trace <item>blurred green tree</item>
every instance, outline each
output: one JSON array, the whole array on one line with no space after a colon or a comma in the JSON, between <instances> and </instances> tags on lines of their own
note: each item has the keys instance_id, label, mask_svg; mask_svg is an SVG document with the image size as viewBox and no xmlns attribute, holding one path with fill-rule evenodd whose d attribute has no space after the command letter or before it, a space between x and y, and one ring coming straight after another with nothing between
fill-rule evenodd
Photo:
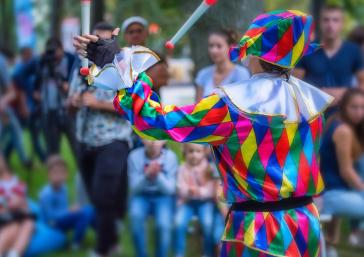
<instances>
[{"instance_id":1,"label":"blurred green tree","mask_svg":"<svg viewBox=\"0 0 364 257\"><path fill-rule=\"evenodd\" d=\"M225 28L237 30L238 32L243 33L247 28L254 17L262 11L263 7L262 1L248 0L220 0L217 5L211 8L197 23L191 30L189 34L191 50L191 54L196 66L196 70L198 70L204 66L208 65L210 61L208 57L207 46L207 39L210 32L219 28ZM189 14L198 6L195 0L186 0L182 2L181 8L184 13Z\"/></svg>"},{"instance_id":2,"label":"blurred green tree","mask_svg":"<svg viewBox=\"0 0 364 257\"><path fill-rule=\"evenodd\" d=\"M14 51L16 46L15 39L15 24L13 8L13 1L11 0L0 0L0 47L3 47L7 49L12 50Z\"/></svg>"}]
</instances>

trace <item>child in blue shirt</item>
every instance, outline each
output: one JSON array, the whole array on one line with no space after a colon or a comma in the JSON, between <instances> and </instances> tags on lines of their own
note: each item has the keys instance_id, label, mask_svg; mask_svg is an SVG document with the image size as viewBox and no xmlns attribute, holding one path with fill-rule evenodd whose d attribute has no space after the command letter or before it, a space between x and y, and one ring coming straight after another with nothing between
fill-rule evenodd
<instances>
[{"instance_id":1,"label":"child in blue shirt","mask_svg":"<svg viewBox=\"0 0 364 257\"><path fill-rule=\"evenodd\" d=\"M47 161L48 177L49 183L43 187L40 193L39 198L43 217L47 223L51 226L64 232L71 230L74 231L72 243L72 248L77 249L80 245L85 235L88 228L92 223L94 218L94 212L91 206L81 207L76 206L70 207L68 199L68 192L65 184L68 173L67 166L64 160L59 155L55 155L50 157Z\"/></svg>"}]
</instances>

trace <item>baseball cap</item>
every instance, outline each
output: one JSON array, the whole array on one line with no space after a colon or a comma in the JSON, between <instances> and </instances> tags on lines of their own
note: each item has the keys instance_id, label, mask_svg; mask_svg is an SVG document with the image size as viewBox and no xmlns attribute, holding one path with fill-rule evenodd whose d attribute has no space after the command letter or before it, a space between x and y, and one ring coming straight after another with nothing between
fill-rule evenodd
<instances>
[{"instance_id":1,"label":"baseball cap","mask_svg":"<svg viewBox=\"0 0 364 257\"><path fill-rule=\"evenodd\" d=\"M149 26L148 25L148 21L142 17L138 16L133 16L125 20L122 24L121 29L123 33L124 33L131 24L136 23L140 24L145 27Z\"/></svg>"}]
</instances>

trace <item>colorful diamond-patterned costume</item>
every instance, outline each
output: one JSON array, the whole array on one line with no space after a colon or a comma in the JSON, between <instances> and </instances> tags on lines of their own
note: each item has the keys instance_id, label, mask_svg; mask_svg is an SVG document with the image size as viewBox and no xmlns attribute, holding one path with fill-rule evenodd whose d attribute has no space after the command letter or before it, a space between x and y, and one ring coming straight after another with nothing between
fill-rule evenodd
<instances>
[{"instance_id":1,"label":"colorful diamond-patterned costume","mask_svg":"<svg viewBox=\"0 0 364 257\"><path fill-rule=\"evenodd\" d=\"M171 106L162 106L152 92L152 82L143 72L131 88L119 91L115 99L114 104L119 113L128 119L140 137L154 140L163 139L181 142L208 143L212 146L216 162L222 178L226 201L231 203L249 200L266 201L274 201L293 196L315 196L324 189L317 158L322 130L323 117L321 113L330 98L313 88L303 88L312 90L311 95L305 94L305 98L327 100L316 103L320 108L311 103L311 109L317 109L314 115L307 117L300 113L300 122L287 121L287 115L267 115L256 113L253 106L248 109L242 109L231 101L227 88L202 100L197 104L183 107ZM270 253L276 256L318 256L319 232L318 212L312 203L311 205L293 210L267 213L257 212L232 212L229 217L223 238L223 242L234 242L223 249L229 249L229 253L225 252L223 256L243 256L235 254L244 246ZM285 87L290 84L278 77L270 78L268 74L261 74L253 78L254 84L238 85L242 88L258 84L262 85L270 81ZM270 98L274 103L282 103L284 98ZM270 93L261 89L260 92Z\"/></svg>"},{"instance_id":2,"label":"colorful diamond-patterned costume","mask_svg":"<svg viewBox=\"0 0 364 257\"><path fill-rule=\"evenodd\" d=\"M319 171L318 156L321 135L323 128L323 112L332 99L326 94L308 84L293 77L286 79L277 74L261 73L242 83L223 87L194 105L181 107L175 106L162 106L157 95L152 92L152 80L143 72L136 76L134 66L143 71L145 67L137 63L155 63L155 55L147 51L134 48L125 50L128 58L118 64L124 58L119 58L108 72L112 72L122 67L121 80L109 75L96 74L94 83L119 89L113 104L119 113L129 120L137 134L146 139L157 140L161 139L182 142L205 143L211 145L222 180L226 200L230 203L237 203L252 200L260 202L273 202L288 198L318 195L323 189L323 182ZM319 230L318 212L312 203L295 209L267 212L233 211L229 214L223 238L222 257L263 256L315 257L319 255ZM260 15L254 22L249 31L253 31L256 26L263 27L256 34L249 32L249 41L243 38L240 51L240 58L248 54L258 56L264 60L286 67L292 67L303 54L307 53L309 46L310 17L296 11L276 12ZM283 60L281 54L288 41L292 51ZM282 33L280 29L273 29L274 26L287 29L288 33ZM128 84L124 81L135 81ZM265 40L272 41L269 45ZM279 33L274 38L273 33Z\"/></svg>"}]
</instances>

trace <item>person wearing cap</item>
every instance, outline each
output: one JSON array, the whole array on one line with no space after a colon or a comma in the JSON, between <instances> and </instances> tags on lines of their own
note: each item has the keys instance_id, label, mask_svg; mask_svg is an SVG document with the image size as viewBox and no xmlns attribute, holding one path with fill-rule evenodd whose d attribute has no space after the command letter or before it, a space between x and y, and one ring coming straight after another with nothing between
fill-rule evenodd
<instances>
[{"instance_id":1,"label":"person wearing cap","mask_svg":"<svg viewBox=\"0 0 364 257\"><path fill-rule=\"evenodd\" d=\"M319 257L320 227L317 210L311 198L321 193L324 187L319 169L318 158L321 136L323 132L323 118L326 107L332 102L332 97L312 86L290 75L291 70L303 56L312 52L318 46L310 43L313 24L312 17L299 11L291 10L265 13L256 17L236 48L230 50L232 60L239 60L250 55L249 65L253 75L250 79L233 85L221 87L195 104L183 107L173 106L162 106L152 91L153 83L145 73L141 72L132 84L114 85L118 90L114 102L115 109L129 121L140 136L152 140L167 140L207 144L211 145L221 177L226 201L231 204L222 241L221 257L260 256ZM88 35L76 37L74 45L81 51L87 48L80 43L85 43L92 51L93 55L83 53L102 67L103 62L110 63L111 59L100 58L107 52L118 53L110 42L98 42L98 38ZM110 68L98 73L98 81L104 76L112 77ZM129 55L125 55L129 62L139 59ZM139 56L140 52L135 50L134 54ZM134 63L132 68L140 66Z\"/></svg>"},{"instance_id":2,"label":"person wearing cap","mask_svg":"<svg viewBox=\"0 0 364 257\"><path fill-rule=\"evenodd\" d=\"M124 35L124 40L129 46L136 45L146 46L146 41L148 37L148 24L147 20L141 17L137 16L133 16L125 20L122 25L121 28Z\"/></svg>"}]
</instances>

